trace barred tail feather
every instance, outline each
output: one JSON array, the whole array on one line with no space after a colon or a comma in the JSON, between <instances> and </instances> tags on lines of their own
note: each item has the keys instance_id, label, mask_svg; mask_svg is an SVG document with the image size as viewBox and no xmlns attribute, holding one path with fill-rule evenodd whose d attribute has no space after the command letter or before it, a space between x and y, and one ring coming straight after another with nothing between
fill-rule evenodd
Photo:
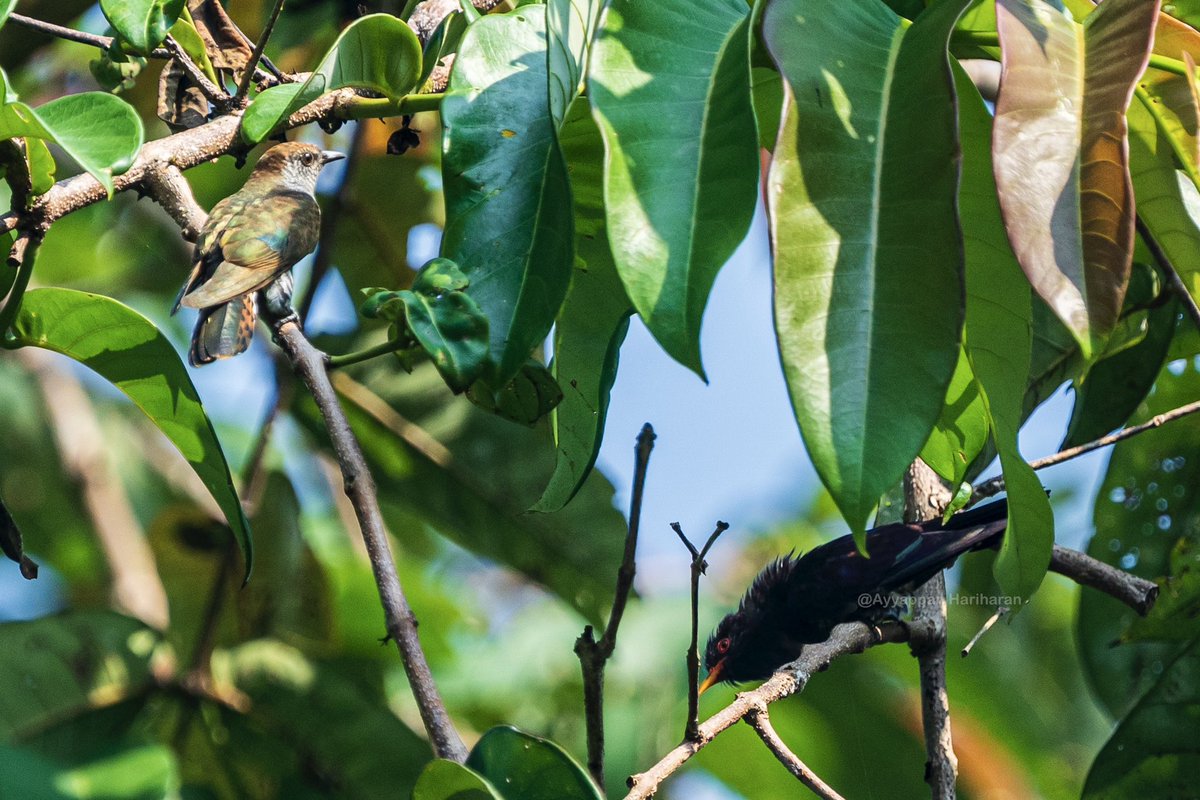
<instances>
[{"instance_id":1,"label":"barred tail feather","mask_svg":"<svg viewBox=\"0 0 1200 800\"><path fill-rule=\"evenodd\" d=\"M191 346L189 350L189 361L194 367L239 354L247 349L252 339L257 315L255 293L249 293L224 304L202 309L193 333Z\"/></svg>"}]
</instances>

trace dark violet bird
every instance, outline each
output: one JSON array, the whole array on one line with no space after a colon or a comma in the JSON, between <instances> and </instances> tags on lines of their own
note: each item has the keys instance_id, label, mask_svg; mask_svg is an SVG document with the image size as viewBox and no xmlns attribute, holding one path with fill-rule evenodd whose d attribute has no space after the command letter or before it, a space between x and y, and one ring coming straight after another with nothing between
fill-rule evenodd
<instances>
[{"instance_id":1,"label":"dark violet bird","mask_svg":"<svg viewBox=\"0 0 1200 800\"><path fill-rule=\"evenodd\" d=\"M963 553L997 545L1007 525L1007 503L1003 499L953 516L945 524L938 519L914 525L899 523L881 526L867 532L867 559L859 553L850 534L834 540L797 557L785 556L769 564L755 579L736 610L720 621L706 646L705 663L708 673L701 692L720 681L736 682L763 679L799 656L803 645L826 641L835 625L851 621L876 622L896 607L890 596L906 594L949 566Z\"/></svg>"},{"instance_id":2,"label":"dark violet bird","mask_svg":"<svg viewBox=\"0 0 1200 800\"><path fill-rule=\"evenodd\" d=\"M319 239L320 211L314 192L322 166L345 156L304 143L282 143L267 150L259 160L243 188L215 205L197 239L192 270L177 299L172 314L182 306L201 310L189 353L189 361L196 366L242 353L250 344L257 316L256 294L289 271L298 261L314 250Z\"/></svg>"}]
</instances>

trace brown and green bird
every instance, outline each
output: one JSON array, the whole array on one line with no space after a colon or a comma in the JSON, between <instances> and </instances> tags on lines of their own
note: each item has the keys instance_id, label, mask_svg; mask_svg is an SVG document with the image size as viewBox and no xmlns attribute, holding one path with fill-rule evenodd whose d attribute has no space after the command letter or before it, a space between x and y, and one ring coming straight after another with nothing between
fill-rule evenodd
<instances>
[{"instance_id":1,"label":"brown and green bird","mask_svg":"<svg viewBox=\"0 0 1200 800\"><path fill-rule=\"evenodd\" d=\"M200 310L189 353L189 361L195 367L244 352L251 341L257 316L257 293L268 287L317 246L320 227L320 210L314 194L319 173L325 164L344 157L341 153L323 151L313 145L292 142L276 145L262 155L242 189L215 205L197 239L192 271L177 297L172 314L182 306Z\"/></svg>"}]
</instances>

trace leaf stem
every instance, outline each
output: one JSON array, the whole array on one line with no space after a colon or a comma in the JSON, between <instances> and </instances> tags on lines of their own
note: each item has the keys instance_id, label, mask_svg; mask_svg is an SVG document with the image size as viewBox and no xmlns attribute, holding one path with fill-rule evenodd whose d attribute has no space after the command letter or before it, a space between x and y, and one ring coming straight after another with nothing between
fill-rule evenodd
<instances>
[{"instance_id":1,"label":"leaf stem","mask_svg":"<svg viewBox=\"0 0 1200 800\"><path fill-rule=\"evenodd\" d=\"M357 98L339 115L346 119L358 119L379 118L413 114L425 111L439 111L444 94L440 93L410 94L396 100L385 98Z\"/></svg>"},{"instance_id":2,"label":"leaf stem","mask_svg":"<svg viewBox=\"0 0 1200 800\"><path fill-rule=\"evenodd\" d=\"M387 341L371 347L345 354L329 356L328 365L330 369L343 367L359 363L383 355L403 349L405 343L399 339Z\"/></svg>"}]
</instances>

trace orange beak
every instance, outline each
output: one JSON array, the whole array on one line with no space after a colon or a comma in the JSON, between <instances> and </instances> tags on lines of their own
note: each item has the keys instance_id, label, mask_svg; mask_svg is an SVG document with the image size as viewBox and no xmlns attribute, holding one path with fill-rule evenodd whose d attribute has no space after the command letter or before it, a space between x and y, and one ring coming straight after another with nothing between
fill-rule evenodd
<instances>
[{"instance_id":1,"label":"orange beak","mask_svg":"<svg viewBox=\"0 0 1200 800\"><path fill-rule=\"evenodd\" d=\"M698 690L697 696L702 695L708 689L718 682L723 669L724 659L721 659L710 671Z\"/></svg>"}]
</instances>

